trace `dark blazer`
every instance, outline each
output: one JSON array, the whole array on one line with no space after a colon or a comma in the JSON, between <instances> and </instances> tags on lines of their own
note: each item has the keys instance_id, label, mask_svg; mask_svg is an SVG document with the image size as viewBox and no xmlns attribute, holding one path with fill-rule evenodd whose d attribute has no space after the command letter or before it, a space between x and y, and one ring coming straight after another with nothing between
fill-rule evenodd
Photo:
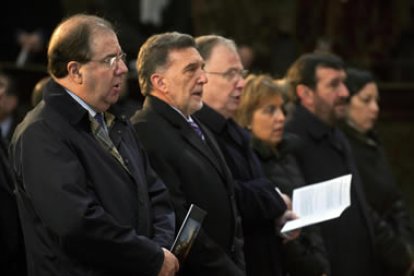
<instances>
[{"instance_id":1,"label":"dark blazer","mask_svg":"<svg viewBox=\"0 0 414 276\"><path fill-rule=\"evenodd\" d=\"M126 118L118 115L115 110L111 111L115 116L114 124L110 129L110 137L122 155L128 171L107 151L100 145L91 131L91 125L88 112L69 95L59 84L51 80L44 92L44 101L31 111L17 129L11 143L11 163L16 179L18 205L21 217L27 253L29 275L157 275L164 260L162 247L170 247L174 237L174 214L168 198L168 193L163 183L152 170L147 159L136 138L136 133Z\"/></svg>"},{"instance_id":2,"label":"dark blazer","mask_svg":"<svg viewBox=\"0 0 414 276\"><path fill-rule=\"evenodd\" d=\"M239 209L242 216L245 245L246 267L248 275L281 275L281 239L277 234L275 221L286 211L286 205L275 189L272 183L266 177L263 172L259 161L250 146L250 136L245 130L241 128L231 119L226 119L220 114L205 104L202 109L194 115L211 130L215 137L225 157L233 176L236 181L236 196Z\"/></svg>"},{"instance_id":3,"label":"dark blazer","mask_svg":"<svg viewBox=\"0 0 414 276\"><path fill-rule=\"evenodd\" d=\"M143 109L137 112L131 119L135 126L139 136L154 168L167 185L173 200L177 216L177 224L181 222L190 204L194 203L208 212L203 224L202 231L182 268L185 275L244 275L244 268L241 243L240 223L234 201L233 186L233 181L219 149L212 135L196 120L203 132L206 140L205 144L191 127L184 117L166 103L152 95L145 98Z\"/></svg>"},{"instance_id":4,"label":"dark blazer","mask_svg":"<svg viewBox=\"0 0 414 276\"><path fill-rule=\"evenodd\" d=\"M333 276L344 275L380 275L378 271L378 263L375 255L372 222L359 177L349 145L343 134L337 127L333 128L325 124L301 105L297 105L292 117L286 124L286 131L297 134L302 140L303 144L301 150L297 152L296 157L307 184L311 184L348 174L352 174L351 193L351 206L346 209L340 217L320 224L323 238L328 254Z\"/></svg>"}]
</instances>

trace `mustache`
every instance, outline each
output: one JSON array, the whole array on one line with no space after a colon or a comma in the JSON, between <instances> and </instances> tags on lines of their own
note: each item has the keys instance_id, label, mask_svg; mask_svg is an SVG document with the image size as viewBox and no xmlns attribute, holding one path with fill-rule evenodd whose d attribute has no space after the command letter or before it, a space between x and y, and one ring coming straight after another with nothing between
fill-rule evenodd
<instances>
[{"instance_id":1,"label":"mustache","mask_svg":"<svg viewBox=\"0 0 414 276\"><path fill-rule=\"evenodd\" d=\"M343 105L348 104L348 98L346 97L343 97L339 98L335 101L335 105Z\"/></svg>"}]
</instances>

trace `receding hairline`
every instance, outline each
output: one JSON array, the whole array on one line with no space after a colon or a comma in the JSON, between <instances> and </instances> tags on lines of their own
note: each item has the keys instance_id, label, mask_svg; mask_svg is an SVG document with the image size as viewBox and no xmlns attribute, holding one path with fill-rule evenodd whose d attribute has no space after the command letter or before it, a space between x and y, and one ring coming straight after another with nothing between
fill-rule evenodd
<instances>
[{"instance_id":1,"label":"receding hairline","mask_svg":"<svg viewBox=\"0 0 414 276\"><path fill-rule=\"evenodd\" d=\"M69 34L75 30L76 28L85 27L89 28L92 33L99 31L105 31L115 32L114 28L110 22L100 17L92 15L81 14L77 14L66 19L61 22L56 28L52 34L50 41L49 49L51 48L62 39L64 39Z\"/></svg>"},{"instance_id":2,"label":"receding hairline","mask_svg":"<svg viewBox=\"0 0 414 276\"><path fill-rule=\"evenodd\" d=\"M195 39L197 48L200 52L204 59L207 60L209 59L214 49L215 49L220 46L226 47L227 48L237 53L237 46L234 40L218 35L206 35L204 36L200 36Z\"/></svg>"}]
</instances>

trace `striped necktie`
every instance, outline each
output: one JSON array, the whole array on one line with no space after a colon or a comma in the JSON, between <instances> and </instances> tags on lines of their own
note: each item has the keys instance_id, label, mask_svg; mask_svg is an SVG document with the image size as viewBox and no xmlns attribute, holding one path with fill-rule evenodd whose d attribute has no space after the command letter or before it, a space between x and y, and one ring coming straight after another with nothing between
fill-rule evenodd
<instances>
[{"instance_id":1,"label":"striped necktie","mask_svg":"<svg viewBox=\"0 0 414 276\"><path fill-rule=\"evenodd\" d=\"M94 117L101 127L102 128L106 131L107 134L108 132L104 118L103 114L101 113L96 113L95 117Z\"/></svg>"},{"instance_id":2,"label":"striped necktie","mask_svg":"<svg viewBox=\"0 0 414 276\"><path fill-rule=\"evenodd\" d=\"M192 120L188 120L188 122L193 129L196 133L202 140L203 141L205 141L205 138L199 126Z\"/></svg>"},{"instance_id":3,"label":"striped necktie","mask_svg":"<svg viewBox=\"0 0 414 276\"><path fill-rule=\"evenodd\" d=\"M118 150L115 146L110 138L108 130L105 123L103 115L101 113L97 113L94 117L94 119L91 119L92 126L92 131L95 137L104 149L110 153L129 173L129 170L124 161Z\"/></svg>"}]
</instances>

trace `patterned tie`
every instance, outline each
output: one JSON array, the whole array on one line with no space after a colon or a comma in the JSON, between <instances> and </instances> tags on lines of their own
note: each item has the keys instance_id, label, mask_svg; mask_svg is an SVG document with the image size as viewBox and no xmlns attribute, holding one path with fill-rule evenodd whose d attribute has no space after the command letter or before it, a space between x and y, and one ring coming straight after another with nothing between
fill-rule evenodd
<instances>
[{"instance_id":1,"label":"patterned tie","mask_svg":"<svg viewBox=\"0 0 414 276\"><path fill-rule=\"evenodd\" d=\"M104 119L102 114L101 113L97 113L94 118L95 119L91 119L91 125L92 131L94 135L103 148L111 154L128 172L130 172L123 159L118 150L115 146L110 138Z\"/></svg>"},{"instance_id":2,"label":"patterned tie","mask_svg":"<svg viewBox=\"0 0 414 276\"><path fill-rule=\"evenodd\" d=\"M102 128L108 133L108 132L104 118L103 114L101 113L96 113L95 117L94 117Z\"/></svg>"},{"instance_id":3,"label":"patterned tie","mask_svg":"<svg viewBox=\"0 0 414 276\"><path fill-rule=\"evenodd\" d=\"M205 141L205 138L199 126L192 120L188 120L188 122L193 129L196 133L202 140L203 141Z\"/></svg>"}]
</instances>

